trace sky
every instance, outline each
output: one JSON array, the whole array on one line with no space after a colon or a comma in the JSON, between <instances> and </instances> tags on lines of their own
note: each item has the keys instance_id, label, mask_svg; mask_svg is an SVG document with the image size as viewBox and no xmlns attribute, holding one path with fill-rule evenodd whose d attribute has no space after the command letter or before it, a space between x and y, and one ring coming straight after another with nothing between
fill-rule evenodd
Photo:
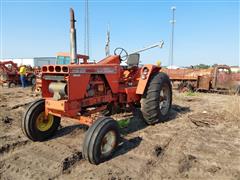
<instances>
[{"instance_id":1,"label":"sky","mask_svg":"<svg viewBox=\"0 0 240 180\"><path fill-rule=\"evenodd\" d=\"M227 0L223 1L217 0L190 0L169 1L157 0L120 0L89 0L90 38L90 58L97 61L103 59L105 55L106 34L108 23L110 27L110 51L112 55L115 48L121 47L130 52L137 50L162 40L164 41L164 45L162 49L158 48L152 49L141 53L141 62L144 64L150 64L160 60L164 66L169 65L169 59L171 32L171 7L175 5L176 9L175 16L176 20L174 38L174 57L173 64L179 66L186 66L200 64L217 64L240 65L239 54L240 1L236 0ZM55 56L57 52L65 52L69 51L69 8L71 7L75 10L77 37L78 53L83 54L84 44L84 1L78 0L0 0L0 21L0 58L25 58Z\"/></svg>"}]
</instances>

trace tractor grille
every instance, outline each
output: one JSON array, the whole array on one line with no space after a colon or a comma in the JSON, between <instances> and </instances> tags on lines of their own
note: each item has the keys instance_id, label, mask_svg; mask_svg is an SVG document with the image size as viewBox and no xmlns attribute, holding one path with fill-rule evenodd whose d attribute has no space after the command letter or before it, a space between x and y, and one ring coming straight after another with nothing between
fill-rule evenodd
<instances>
[{"instance_id":1,"label":"tractor grille","mask_svg":"<svg viewBox=\"0 0 240 180\"><path fill-rule=\"evenodd\" d=\"M51 65L47 66L43 66L42 68L42 72L47 72L62 73L67 73L69 70L67 66L56 66Z\"/></svg>"}]
</instances>

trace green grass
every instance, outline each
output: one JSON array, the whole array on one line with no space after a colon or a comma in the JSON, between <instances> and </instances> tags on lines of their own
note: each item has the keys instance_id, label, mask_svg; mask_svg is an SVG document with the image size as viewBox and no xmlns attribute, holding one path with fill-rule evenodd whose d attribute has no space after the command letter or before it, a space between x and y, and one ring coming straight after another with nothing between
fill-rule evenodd
<instances>
[{"instance_id":1,"label":"green grass","mask_svg":"<svg viewBox=\"0 0 240 180\"><path fill-rule=\"evenodd\" d=\"M198 94L199 93L189 91L184 93L186 94L184 95L189 96L197 96Z\"/></svg>"},{"instance_id":2,"label":"green grass","mask_svg":"<svg viewBox=\"0 0 240 180\"><path fill-rule=\"evenodd\" d=\"M120 128L124 128L127 127L130 122L130 118L126 119L124 119L117 121L119 125Z\"/></svg>"}]
</instances>

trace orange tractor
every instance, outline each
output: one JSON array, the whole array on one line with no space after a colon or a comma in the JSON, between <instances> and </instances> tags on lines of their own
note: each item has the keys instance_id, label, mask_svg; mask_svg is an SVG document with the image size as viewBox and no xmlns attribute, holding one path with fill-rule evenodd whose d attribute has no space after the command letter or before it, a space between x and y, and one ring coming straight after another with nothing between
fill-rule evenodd
<instances>
[{"instance_id":1,"label":"orange tractor","mask_svg":"<svg viewBox=\"0 0 240 180\"><path fill-rule=\"evenodd\" d=\"M22 121L22 128L25 135L30 139L34 141L42 141L52 137L58 128L62 117L68 117L78 120L80 124L88 125L89 127L84 140L82 153L84 158L93 164L98 164L111 157L119 143L120 139L119 125L114 119L108 116L99 117L98 119L91 118L92 115L102 111L107 111L112 114L118 109L125 109L128 107L141 106L141 111L144 121L150 125L157 123L164 120L168 117L172 101L172 88L169 78L165 73L159 72L160 67L153 65L144 65L139 68L139 53L128 54L124 49L118 48L114 51L114 55L109 56L102 60L96 63L90 62L85 58L80 62L77 55L76 46L76 37L74 13L72 9L70 11L71 19L70 54L71 64L65 65L48 65L42 67L42 95L43 99L33 102L26 111ZM127 65L121 65L125 59Z\"/></svg>"}]
</instances>

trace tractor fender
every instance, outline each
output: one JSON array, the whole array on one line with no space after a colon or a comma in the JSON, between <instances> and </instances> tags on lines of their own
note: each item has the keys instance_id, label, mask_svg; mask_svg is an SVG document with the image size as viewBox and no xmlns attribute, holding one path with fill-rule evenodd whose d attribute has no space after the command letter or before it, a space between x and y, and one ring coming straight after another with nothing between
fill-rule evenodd
<instances>
[{"instance_id":1,"label":"tractor fender","mask_svg":"<svg viewBox=\"0 0 240 180\"><path fill-rule=\"evenodd\" d=\"M145 65L141 68L140 75L136 91L136 94L138 94L142 95L144 92L150 77L155 73L160 71L161 67L149 64L146 65Z\"/></svg>"}]
</instances>

